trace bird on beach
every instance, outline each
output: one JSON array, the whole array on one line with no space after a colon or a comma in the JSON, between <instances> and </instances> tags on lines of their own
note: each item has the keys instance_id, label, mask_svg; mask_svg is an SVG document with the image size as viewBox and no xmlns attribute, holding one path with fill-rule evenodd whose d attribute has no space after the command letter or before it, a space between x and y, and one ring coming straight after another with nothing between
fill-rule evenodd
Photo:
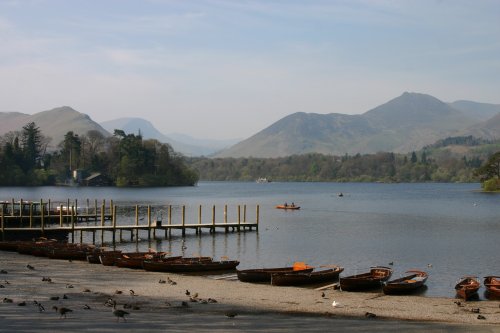
<instances>
[{"instance_id":1,"label":"bird on beach","mask_svg":"<svg viewBox=\"0 0 500 333\"><path fill-rule=\"evenodd\" d=\"M22 302L18 303L18 306L26 306L26 302L24 301L20 301Z\"/></svg>"},{"instance_id":2,"label":"bird on beach","mask_svg":"<svg viewBox=\"0 0 500 333\"><path fill-rule=\"evenodd\" d=\"M365 315L365 317L370 318L375 318L376 316L375 314L370 312L366 312Z\"/></svg>"},{"instance_id":3,"label":"bird on beach","mask_svg":"<svg viewBox=\"0 0 500 333\"><path fill-rule=\"evenodd\" d=\"M83 309L88 310L92 309L91 308L89 305L85 304L84 303Z\"/></svg>"},{"instance_id":4,"label":"bird on beach","mask_svg":"<svg viewBox=\"0 0 500 333\"><path fill-rule=\"evenodd\" d=\"M115 290L115 294L122 294L122 291L120 290Z\"/></svg>"},{"instance_id":5,"label":"bird on beach","mask_svg":"<svg viewBox=\"0 0 500 333\"><path fill-rule=\"evenodd\" d=\"M159 279L158 283L160 284L164 284L167 282L165 280L161 279Z\"/></svg>"},{"instance_id":6,"label":"bird on beach","mask_svg":"<svg viewBox=\"0 0 500 333\"><path fill-rule=\"evenodd\" d=\"M33 266L29 264L28 263L26 267L31 270L35 270L34 266Z\"/></svg>"},{"instance_id":7,"label":"bird on beach","mask_svg":"<svg viewBox=\"0 0 500 333\"><path fill-rule=\"evenodd\" d=\"M74 311L70 309L65 307L58 308L57 306L53 306L53 309L60 314L60 318L66 318L67 314L67 313L72 312Z\"/></svg>"},{"instance_id":8,"label":"bird on beach","mask_svg":"<svg viewBox=\"0 0 500 333\"><path fill-rule=\"evenodd\" d=\"M63 299L68 299L68 297L65 293L63 296Z\"/></svg>"},{"instance_id":9,"label":"bird on beach","mask_svg":"<svg viewBox=\"0 0 500 333\"><path fill-rule=\"evenodd\" d=\"M129 292L131 296L137 296L137 295L134 290L130 289Z\"/></svg>"},{"instance_id":10,"label":"bird on beach","mask_svg":"<svg viewBox=\"0 0 500 333\"><path fill-rule=\"evenodd\" d=\"M0 288L5 288L5 286L1 284L0 283Z\"/></svg>"},{"instance_id":11,"label":"bird on beach","mask_svg":"<svg viewBox=\"0 0 500 333\"><path fill-rule=\"evenodd\" d=\"M59 296L52 296L51 295L50 300L59 300Z\"/></svg>"},{"instance_id":12,"label":"bird on beach","mask_svg":"<svg viewBox=\"0 0 500 333\"><path fill-rule=\"evenodd\" d=\"M125 316L130 314L124 310L116 309L116 301L114 301L112 311L113 315L117 317L117 322L119 322L119 319L122 318L125 322L126 320Z\"/></svg>"},{"instance_id":13,"label":"bird on beach","mask_svg":"<svg viewBox=\"0 0 500 333\"><path fill-rule=\"evenodd\" d=\"M217 300L216 300L212 298L208 298L208 303L217 303Z\"/></svg>"},{"instance_id":14,"label":"bird on beach","mask_svg":"<svg viewBox=\"0 0 500 333\"><path fill-rule=\"evenodd\" d=\"M8 285L11 283L9 281L5 280L4 279L4 284Z\"/></svg>"},{"instance_id":15,"label":"bird on beach","mask_svg":"<svg viewBox=\"0 0 500 333\"><path fill-rule=\"evenodd\" d=\"M185 294L185 295L190 296L190 291L186 289Z\"/></svg>"},{"instance_id":16,"label":"bird on beach","mask_svg":"<svg viewBox=\"0 0 500 333\"><path fill-rule=\"evenodd\" d=\"M1 271L0 269L0 274L8 274L8 271L4 270L3 268Z\"/></svg>"},{"instance_id":17,"label":"bird on beach","mask_svg":"<svg viewBox=\"0 0 500 333\"><path fill-rule=\"evenodd\" d=\"M52 282L52 279L49 277L42 277L42 281L46 282L50 282L48 283Z\"/></svg>"},{"instance_id":18,"label":"bird on beach","mask_svg":"<svg viewBox=\"0 0 500 333\"><path fill-rule=\"evenodd\" d=\"M478 314L477 319L484 320L487 318L481 315L479 315Z\"/></svg>"},{"instance_id":19,"label":"bird on beach","mask_svg":"<svg viewBox=\"0 0 500 333\"><path fill-rule=\"evenodd\" d=\"M13 303L13 300L9 298L5 297L2 302L5 303Z\"/></svg>"},{"instance_id":20,"label":"bird on beach","mask_svg":"<svg viewBox=\"0 0 500 333\"><path fill-rule=\"evenodd\" d=\"M66 288L71 289L75 287L71 284L67 284L66 287Z\"/></svg>"},{"instance_id":21,"label":"bird on beach","mask_svg":"<svg viewBox=\"0 0 500 333\"><path fill-rule=\"evenodd\" d=\"M340 307L340 303L339 303L334 300L332 303L332 307L336 308L339 307Z\"/></svg>"},{"instance_id":22,"label":"bird on beach","mask_svg":"<svg viewBox=\"0 0 500 333\"><path fill-rule=\"evenodd\" d=\"M237 316L238 314L236 312L232 311L227 311L226 313L225 311L225 316L229 318L233 318Z\"/></svg>"},{"instance_id":23,"label":"bird on beach","mask_svg":"<svg viewBox=\"0 0 500 333\"><path fill-rule=\"evenodd\" d=\"M44 306L39 302L37 302L36 299L33 303L38 307L39 312L44 312L45 310Z\"/></svg>"}]
</instances>

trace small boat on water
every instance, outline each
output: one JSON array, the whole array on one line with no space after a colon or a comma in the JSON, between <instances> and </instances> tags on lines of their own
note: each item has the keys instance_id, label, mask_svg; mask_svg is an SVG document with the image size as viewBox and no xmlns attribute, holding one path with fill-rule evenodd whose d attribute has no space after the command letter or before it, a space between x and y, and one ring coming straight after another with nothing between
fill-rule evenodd
<instances>
[{"instance_id":1,"label":"small boat on water","mask_svg":"<svg viewBox=\"0 0 500 333\"><path fill-rule=\"evenodd\" d=\"M282 286L292 286L308 284L312 284L328 282L332 282L338 280L340 273L345 269L342 267L334 267L334 268L317 271L308 272L286 273L280 273L272 274L271 281L271 285Z\"/></svg>"},{"instance_id":2,"label":"small boat on water","mask_svg":"<svg viewBox=\"0 0 500 333\"><path fill-rule=\"evenodd\" d=\"M314 268L309 266L302 262L296 262L293 266L276 268L247 269L243 270L237 270L237 275L239 280L243 282L271 282L271 275L278 273L299 273L312 272Z\"/></svg>"},{"instance_id":3,"label":"small boat on water","mask_svg":"<svg viewBox=\"0 0 500 333\"><path fill-rule=\"evenodd\" d=\"M372 267L369 272L340 278L340 286L341 290L346 291L353 291L373 289L381 288L383 286L383 282L388 281L392 274L392 269L387 267L381 266Z\"/></svg>"},{"instance_id":4,"label":"small boat on water","mask_svg":"<svg viewBox=\"0 0 500 333\"><path fill-rule=\"evenodd\" d=\"M466 276L466 277L461 278L459 282L455 285L455 288L457 295L467 301L469 299L474 296L477 296L477 293L480 287L480 283L477 277L470 276Z\"/></svg>"},{"instance_id":5,"label":"small boat on water","mask_svg":"<svg viewBox=\"0 0 500 333\"><path fill-rule=\"evenodd\" d=\"M286 203L282 205L278 205L274 208L278 209L291 210L299 210L300 208L301 207L294 204L293 203L289 205L289 204Z\"/></svg>"},{"instance_id":6,"label":"small boat on water","mask_svg":"<svg viewBox=\"0 0 500 333\"><path fill-rule=\"evenodd\" d=\"M488 276L484 278L484 284L487 291L490 296L499 297L500 297L500 276Z\"/></svg>"},{"instance_id":7,"label":"small boat on water","mask_svg":"<svg viewBox=\"0 0 500 333\"><path fill-rule=\"evenodd\" d=\"M424 286L428 276L426 272L415 270L410 270L406 272L406 276L386 282L383 288L383 292L386 294L407 294L413 292L418 289Z\"/></svg>"}]
</instances>

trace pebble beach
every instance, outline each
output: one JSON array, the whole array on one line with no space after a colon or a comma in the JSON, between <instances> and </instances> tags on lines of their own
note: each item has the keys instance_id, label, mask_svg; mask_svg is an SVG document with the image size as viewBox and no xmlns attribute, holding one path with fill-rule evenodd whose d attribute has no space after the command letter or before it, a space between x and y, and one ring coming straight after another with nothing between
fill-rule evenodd
<instances>
[{"instance_id":1,"label":"pebble beach","mask_svg":"<svg viewBox=\"0 0 500 333\"><path fill-rule=\"evenodd\" d=\"M345 292L331 288L323 290L297 287L279 287L263 284L254 284L208 276L162 273L111 267L79 261L56 260L35 257L3 251L0 255L0 310L0 331L39 332L63 332L74 331L99 332L128 331L132 332L179 331L262 332L319 331L326 329L337 331L374 331L485 332L500 332L500 301L461 301L457 299L416 296L387 296L382 293ZM115 301L118 309L128 312L124 319L114 315L110 301ZM64 318L57 310L63 307L70 309Z\"/></svg>"}]
</instances>

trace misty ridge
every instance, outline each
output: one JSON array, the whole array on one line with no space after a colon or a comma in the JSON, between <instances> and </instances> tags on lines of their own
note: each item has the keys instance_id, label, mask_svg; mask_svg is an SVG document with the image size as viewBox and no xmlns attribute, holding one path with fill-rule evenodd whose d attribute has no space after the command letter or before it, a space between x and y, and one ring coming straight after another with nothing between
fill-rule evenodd
<instances>
[{"instance_id":1,"label":"misty ridge","mask_svg":"<svg viewBox=\"0 0 500 333\"><path fill-rule=\"evenodd\" d=\"M301 112L291 114L277 121L254 135L239 142L228 140L195 139L185 134L172 134L166 135L158 131L148 120L140 118L122 118L100 123L93 121L90 117L67 106L60 107L30 115L18 112L0 112L0 135L20 129L29 122L35 122L43 134L51 138L50 146L54 149L68 131L72 131L76 134L84 135L89 131L97 131L106 136L111 136L115 128L130 133L141 134L144 139L155 139L161 142L170 144L176 151L188 156L229 157L279 157L312 153L318 153L328 155L361 154L371 154L379 152L407 153L421 149L447 137L470 136L487 140L495 140L500 137L500 105L466 101L458 101L447 103L427 94L405 92L400 96L393 99L362 114L353 115L338 113L321 114Z\"/></svg>"}]
</instances>

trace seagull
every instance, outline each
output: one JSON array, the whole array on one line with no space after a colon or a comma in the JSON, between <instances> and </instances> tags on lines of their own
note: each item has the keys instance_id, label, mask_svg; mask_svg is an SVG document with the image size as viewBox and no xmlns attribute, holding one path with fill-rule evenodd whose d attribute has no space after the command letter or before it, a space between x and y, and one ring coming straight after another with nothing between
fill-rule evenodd
<instances>
[{"instance_id":1,"label":"seagull","mask_svg":"<svg viewBox=\"0 0 500 333\"><path fill-rule=\"evenodd\" d=\"M130 289L129 291L131 296L137 296L137 294L133 291L135 290Z\"/></svg>"},{"instance_id":2,"label":"seagull","mask_svg":"<svg viewBox=\"0 0 500 333\"><path fill-rule=\"evenodd\" d=\"M119 322L119 319L122 318L123 318L125 322L126 320L125 316L130 314L124 310L116 309L116 301L114 301L112 311L113 315L117 317L117 322Z\"/></svg>"},{"instance_id":3,"label":"seagull","mask_svg":"<svg viewBox=\"0 0 500 333\"><path fill-rule=\"evenodd\" d=\"M426 265L430 268L432 268L434 266L431 264Z\"/></svg>"},{"instance_id":4,"label":"seagull","mask_svg":"<svg viewBox=\"0 0 500 333\"><path fill-rule=\"evenodd\" d=\"M472 308L471 311L473 313L480 313L480 309L478 308Z\"/></svg>"},{"instance_id":5,"label":"seagull","mask_svg":"<svg viewBox=\"0 0 500 333\"><path fill-rule=\"evenodd\" d=\"M198 298L198 293L195 293L191 296L194 298Z\"/></svg>"},{"instance_id":6,"label":"seagull","mask_svg":"<svg viewBox=\"0 0 500 333\"><path fill-rule=\"evenodd\" d=\"M28 263L26 267L31 270L32 270L36 269L31 265L29 264Z\"/></svg>"},{"instance_id":7,"label":"seagull","mask_svg":"<svg viewBox=\"0 0 500 333\"><path fill-rule=\"evenodd\" d=\"M340 307L340 303L339 303L334 300L332 303L332 307L337 308L335 307Z\"/></svg>"},{"instance_id":8,"label":"seagull","mask_svg":"<svg viewBox=\"0 0 500 333\"><path fill-rule=\"evenodd\" d=\"M70 309L65 307L58 308L57 306L53 306L53 309L60 314L60 318L66 318L66 314L70 312L72 312L74 311Z\"/></svg>"}]
</instances>

